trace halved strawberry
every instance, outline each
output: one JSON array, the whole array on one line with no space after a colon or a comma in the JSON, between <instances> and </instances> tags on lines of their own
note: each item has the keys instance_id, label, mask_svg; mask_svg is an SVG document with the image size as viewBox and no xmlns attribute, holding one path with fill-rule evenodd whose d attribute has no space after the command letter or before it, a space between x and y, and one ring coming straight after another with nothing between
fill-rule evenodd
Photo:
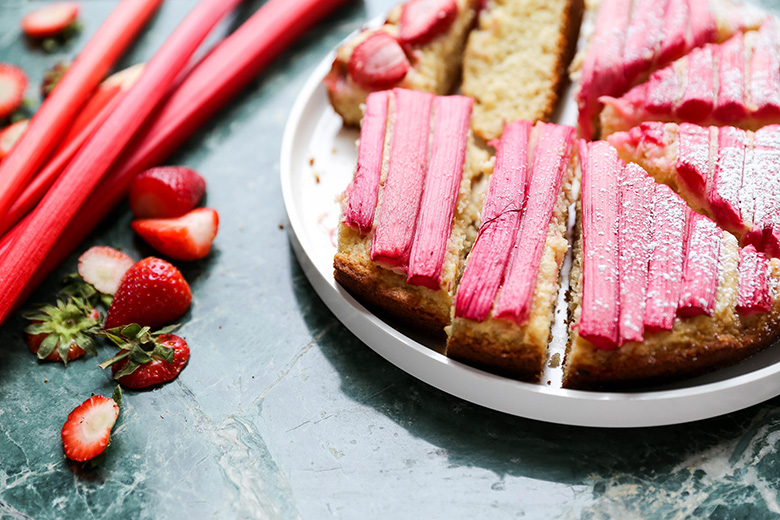
<instances>
[{"instance_id":1,"label":"halved strawberry","mask_svg":"<svg viewBox=\"0 0 780 520\"><path fill-rule=\"evenodd\" d=\"M121 384L129 388L138 389L165 383L177 377L189 360L190 350L185 340L180 337L166 332L173 330L175 326L151 333L149 327L142 327L136 324L133 324L108 330L102 333L123 350L119 354L99 365L103 370L111 365L114 378Z\"/></svg>"},{"instance_id":2,"label":"halved strawberry","mask_svg":"<svg viewBox=\"0 0 780 520\"><path fill-rule=\"evenodd\" d=\"M29 349L42 360L67 362L80 357L86 353L97 354L97 347L92 335L99 331L100 315L97 310L81 299L77 298L70 298L66 300L59 299L56 305L43 305L36 312L24 314L23 317L33 322L24 329Z\"/></svg>"},{"instance_id":3,"label":"halved strawberry","mask_svg":"<svg viewBox=\"0 0 780 520\"><path fill-rule=\"evenodd\" d=\"M127 254L107 246L93 246L81 255L78 260L78 273L86 282L91 284L101 293L112 295L116 293L122 278L128 269L134 265L135 261Z\"/></svg>"},{"instance_id":4,"label":"halved strawberry","mask_svg":"<svg viewBox=\"0 0 780 520\"><path fill-rule=\"evenodd\" d=\"M198 208L178 218L164 219L138 219L131 222L132 229L157 251L168 257L179 260L195 260L205 257L209 253L212 243L218 232L219 218L216 210L209 208Z\"/></svg>"},{"instance_id":5,"label":"halved strawberry","mask_svg":"<svg viewBox=\"0 0 780 520\"><path fill-rule=\"evenodd\" d=\"M27 119L23 119L12 124L0 130L0 159L2 159L8 155L15 144L19 139L26 129L29 122Z\"/></svg>"},{"instance_id":6,"label":"halved strawberry","mask_svg":"<svg viewBox=\"0 0 780 520\"><path fill-rule=\"evenodd\" d=\"M105 451L110 442L110 434L119 414L119 407L121 403L121 391L118 386L111 399L100 395L93 395L73 410L69 415L61 430L61 437L65 454L71 460L81 462L93 459Z\"/></svg>"},{"instance_id":7,"label":"halved strawberry","mask_svg":"<svg viewBox=\"0 0 780 520\"><path fill-rule=\"evenodd\" d=\"M205 192L206 184L202 176L193 170L185 167L177 166L166 166L149 169L136 176L131 183L129 191L129 201L131 210L136 218L170 218L182 216L196 207Z\"/></svg>"},{"instance_id":8,"label":"halved strawberry","mask_svg":"<svg viewBox=\"0 0 780 520\"><path fill-rule=\"evenodd\" d=\"M458 7L455 0L410 0L403 5L399 25L399 41L406 44L419 45L427 43L447 30L457 17Z\"/></svg>"},{"instance_id":9,"label":"halved strawberry","mask_svg":"<svg viewBox=\"0 0 780 520\"><path fill-rule=\"evenodd\" d=\"M192 297L189 286L177 268L164 260L153 257L148 257L133 265L123 276L107 314L105 325L107 329L134 323L155 328L173 322L186 313L190 306Z\"/></svg>"},{"instance_id":10,"label":"halved strawberry","mask_svg":"<svg viewBox=\"0 0 780 520\"><path fill-rule=\"evenodd\" d=\"M7 118L17 110L21 104L28 81L26 74L21 68L7 63L0 63L0 120Z\"/></svg>"},{"instance_id":11,"label":"halved strawberry","mask_svg":"<svg viewBox=\"0 0 780 520\"><path fill-rule=\"evenodd\" d=\"M361 43L354 49L348 63L348 71L351 78L360 86L368 90L383 90L393 87L405 77L411 65L397 39L385 32L376 32Z\"/></svg>"},{"instance_id":12,"label":"halved strawberry","mask_svg":"<svg viewBox=\"0 0 780 520\"><path fill-rule=\"evenodd\" d=\"M32 38L48 38L60 34L77 19L80 11L80 4L76 2L55 2L35 10L24 16L21 21L21 28L26 35Z\"/></svg>"}]
</instances>

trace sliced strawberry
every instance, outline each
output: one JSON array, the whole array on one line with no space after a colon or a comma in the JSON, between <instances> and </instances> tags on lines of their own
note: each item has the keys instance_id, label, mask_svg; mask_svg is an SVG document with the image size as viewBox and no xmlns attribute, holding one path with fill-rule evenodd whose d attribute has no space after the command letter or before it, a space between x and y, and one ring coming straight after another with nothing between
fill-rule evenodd
<instances>
[{"instance_id":1,"label":"sliced strawberry","mask_svg":"<svg viewBox=\"0 0 780 520\"><path fill-rule=\"evenodd\" d=\"M32 38L48 38L60 34L78 18L80 8L80 4L76 2L56 2L37 9L24 16L21 21L21 28L26 35Z\"/></svg>"},{"instance_id":2,"label":"sliced strawberry","mask_svg":"<svg viewBox=\"0 0 780 520\"><path fill-rule=\"evenodd\" d=\"M148 257L134 264L123 276L107 314L105 325L107 329L134 323L155 328L173 322L186 313L190 306L192 297L189 285L175 266L159 258Z\"/></svg>"},{"instance_id":3,"label":"sliced strawberry","mask_svg":"<svg viewBox=\"0 0 780 520\"><path fill-rule=\"evenodd\" d=\"M29 122L29 120L25 119L16 122L6 127L0 131L0 160L9 154L14 145L19 139L26 129Z\"/></svg>"},{"instance_id":4,"label":"sliced strawberry","mask_svg":"<svg viewBox=\"0 0 780 520\"><path fill-rule=\"evenodd\" d=\"M30 350L42 360L67 362L79 358L88 352L96 356L97 350L93 336L98 330L100 322L100 315L98 311L86 302L79 298L71 298L67 300L58 300L57 305L46 305L41 307L35 312L22 315L33 322L25 328L27 344Z\"/></svg>"},{"instance_id":5,"label":"sliced strawberry","mask_svg":"<svg viewBox=\"0 0 780 520\"><path fill-rule=\"evenodd\" d=\"M176 378L189 360L190 350L185 340L178 336L161 332L151 333L148 327L143 328L136 324L109 330L103 333L123 350L118 355L99 365L104 369L111 366L114 377L120 384L129 388L138 389L165 383ZM171 330L176 327L169 327L165 330Z\"/></svg>"},{"instance_id":6,"label":"sliced strawberry","mask_svg":"<svg viewBox=\"0 0 780 520\"><path fill-rule=\"evenodd\" d=\"M61 430L61 436L65 454L71 460L81 462L92 459L104 452L110 441L110 434L119 414L119 404L117 400L121 401L121 391L114 391L115 398L108 398L101 395L94 395L75 408L69 415Z\"/></svg>"},{"instance_id":7,"label":"sliced strawberry","mask_svg":"<svg viewBox=\"0 0 780 520\"><path fill-rule=\"evenodd\" d=\"M410 67L410 64L399 42L392 36L384 32L376 32L356 47L350 57L348 64L348 71L351 78L360 86L368 90L383 90L393 87L405 77Z\"/></svg>"},{"instance_id":8,"label":"sliced strawberry","mask_svg":"<svg viewBox=\"0 0 780 520\"><path fill-rule=\"evenodd\" d=\"M458 7L455 0L410 0L403 5L399 23L399 41L404 44L419 45L427 43L444 32L452 25L458 14Z\"/></svg>"},{"instance_id":9,"label":"sliced strawberry","mask_svg":"<svg viewBox=\"0 0 780 520\"><path fill-rule=\"evenodd\" d=\"M25 91L27 87L28 81L26 74L21 68L7 63L0 63L0 120L7 118L18 109L22 102Z\"/></svg>"},{"instance_id":10,"label":"sliced strawberry","mask_svg":"<svg viewBox=\"0 0 780 520\"><path fill-rule=\"evenodd\" d=\"M171 218L181 216L194 209L205 193L206 183L202 176L193 170L185 167L177 166L165 166L147 170L136 176L131 183L129 194L130 208L136 218Z\"/></svg>"},{"instance_id":11,"label":"sliced strawberry","mask_svg":"<svg viewBox=\"0 0 780 520\"><path fill-rule=\"evenodd\" d=\"M135 262L128 254L107 246L94 246L80 256L78 262L78 273L86 282L92 284L100 293L114 295L124 274Z\"/></svg>"},{"instance_id":12,"label":"sliced strawberry","mask_svg":"<svg viewBox=\"0 0 780 520\"><path fill-rule=\"evenodd\" d=\"M178 218L164 219L138 219L131 222L132 229L156 250L165 256L179 260L195 260L203 258L210 252L212 243L218 232L219 218L216 210L209 208L198 208Z\"/></svg>"}]
</instances>

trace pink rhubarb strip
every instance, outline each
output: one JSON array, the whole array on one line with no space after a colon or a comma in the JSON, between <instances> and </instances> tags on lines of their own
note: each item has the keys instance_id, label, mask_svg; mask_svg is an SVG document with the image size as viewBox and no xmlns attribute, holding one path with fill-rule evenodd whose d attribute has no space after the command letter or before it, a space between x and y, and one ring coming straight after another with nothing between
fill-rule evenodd
<instances>
[{"instance_id":1,"label":"pink rhubarb strip","mask_svg":"<svg viewBox=\"0 0 780 520\"><path fill-rule=\"evenodd\" d=\"M687 64L687 82L683 96L676 109L677 116L685 121L697 122L705 120L711 115L715 101L714 64L713 45L707 45L702 48L693 50L684 60Z\"/></svg>"},{"instance_id":2,"label":"pink rhubarb strip","mask_svg":"<svg viewBox=\"0 0 780 520\"><path fill-rule=\"evenodd\" d=\"M653 230L652 241L654 248L650 258L648 287L645 314L645 328L652 332L672 330L680 296L682 281L684 236L687 206L667 185L656 184L653 205Z\"/></svg>"},{"instance_id":3,"label":"pink rhubarb strip","mask_svg":"<svg viewBox=\"0 0 780 520\"><path fill-rule=\"evenodd\" d=\"M756 118L763 119L774 119L780 117L780 54L778 32L778 22L776 18L770 16L759 29L757 42L751 58L750 77L748 84L748 91L751 108Z\"/></svg>"},{"instance_id":4,"label":"pink rhubarb strip","mask_svg":"<svg viewBox=\"0 0 780 520\"><path fill-rule=\"evenodd\" d=\"M632 16L628 27L623 55L624 69L624 75L628 84L632 84L637 77L647 70L654 60L656 55L660 49L664 33L665 14L669 0L635 0Z\"/></svg>"},{"instance_id":5,"label":"pink rhubarb strip","mask_svg":"<svg viewBox=\"0 0 780 520\"><path fill-rule=\"evenodd\" d=\"M740 192L742 185L743 173L746 148L746 134L744 130L733 127L720 127L718 131L718 149L717 158L712 175L707 185L707 200L716 221L727 230L741 232L745 226L740 209Z\"/></svg>"},{"instance_id":6,"label":"pink rhubarb strip","mask_svg":"<svg viewBox=\"0 0 780 520\"><path fill-rule=\"evenodd\" d=\"M434 98L432 94L402 89L394 89L394 128L390 153L390 160L387 177L378 214L376 230L371 249L372 260L406 271L426 174L431 110Z\"/></svg>"},{"instance_id":7,"label":"pink rhubarb strip","mask_svg":"<svg viewBox=\"0 0 780 520\"><path fill-rule=\"evenodd\" d=\"M747 115L747 108L745 104L745 72L743 36L742 32L738 32L723 44L715 47L719 53L718 64L718 76L719 82L718 93L713 115L720 121L727 123L733 123L743 120Z\"/></svg>"},{"instance_id":8,"label":"pink rhubarb strip","mask_svg":"<svg viewBox=\"0 0 780 520\"><path fill-rule=\"evenodd\" d=\"M528 159L528 144L532 123L524 120L507 124L499 141L489 143L496 148L496 159L482 213L482 221L477 239L471 251L457 291L454 316L482 322L489 314L503 277L518 230L526 192Z\"/></svg>"},{"instance_id":9,"label":"pink rhubarb strip","mask_svg":"<svg viewBox=\"0 0 780 520\"><path fill-rule=\"evenodd\" d=\"M363 117L360 136L357 167L354 179L348 191L348 197L344 212L344 221L346 225L357 229L366 234L372 229L376 208L379 189L382 165L388 107L388 91L370 93L366 101L365 113Z\"/></svg>"},{"instance_id":10,"label":"pink rhubarb strip","mask_svg":"<svg viewBox=\"0 0 780 520\"><path fill-rule=\"evenodd\" d=\"M440 287L440 279L450 235L461 183L466 152L471 111L474 99L462 96L438 96L434 102L435 118L430 162L423 192L423 197L410 257L407 282L416 285L421 285L437 291Z\"/></svg>"},{"instance_id":11,"label":"pink rhubarb strip","mask_svg":"<svg viewBox=\"0 0 780 520\"><path fill-rule=\"evenodd\" d=\"M738 276L738 296L737 309L741 314L748 315L766 312L771 309L772 301L769 293L768 278L768 270L769 266L767 258L763 253L757 252L753 245L748 245L740 250Z\"/></svg>"},{"instance_id":12,"label":"pink rhubarb strip","mask_svg":"<svg viewBox=\"0 0 780 520\"><path fill-rule=\"evenodd\" d=\"M714 222L706 217L688 209L688 215L686 224L682 290L678 307L678 315L686 317L704 314L712 316L715 305L719 276L719 259L721 243L723 233Z\"/></svg>"},{"instance_id":13,"label":"pink rhubarb strip","mask_svg":"<svg viewBox=\"0 0 780 520\"><path fill-rule=\"evenodd\" d=\"M619 302L619 344L631 341L642 341L644 333L644 320L650 251L648 240L652 235L652 201L654 190L654 183L647 173L634 162L623 167L620 188L620 201L618 223L620 297Z\"/></svg>"},{"instance_id":14,"label":"pink rhubarb strip","mask_svg":"<svg viewBox=\"0 0 780 520\"><path fill-rule=\"evenodd\" d=\"M773 257L780 257L780 125L771 125L762 128L754 133L752 150L746 158L745 176L753 179L754 210L752 228L747 236L747 242L754 244L758 249Z\"/></svg>"},{"instance_id":15,"label":"pink rhubarb strip","mask_svg":"<svg viewBox=\"0 0 780 520\"><path fill-rule=\"evenodd\" d=\"M710 0L687 0L690 14L689 18L691 39L691 43L693 47L699 47L706 43L715 41L717 36L717 27ZM677 0L681 2L686 0Z\"/></svg>"},{"instance_id":16,"label":"pink rhubarb strip","mask_svg":"<svg viewBox=\"0 0 780 520\"><path fill-rule=\"evenodd\" d=\"M688 189L703 201L706 197L706 189L710 168L710 128L682 122L679 126L678 154L676 162L676 168L678 175Z\"/></svg>"},{"instance_id":17,"label":"pink rhubarb strip","mask_svg":"<svg viewBox=\"0 0 780 520\"><path fill-rule=\"evenodd\" d=\"M649 112L653 114L671 115L678 100L683 94L685 86L674 64L654 72L650 77L648 85L647 96L644 103L645 109Z\"/></svg>"},{"instance_id":18,"label":"pink rhubarb strip","mask_svg":"<svg viewBox=\"0 0 780 520\"><path fill-rule=\"evenodd\" d=\"M689 11L688 2L683 0L672 0L667 3L664 18L663 29L664 35L658 57L658 63L663 64L668 63L681 57L690 47L687 38Z\"/></svg>"}]
</instances>

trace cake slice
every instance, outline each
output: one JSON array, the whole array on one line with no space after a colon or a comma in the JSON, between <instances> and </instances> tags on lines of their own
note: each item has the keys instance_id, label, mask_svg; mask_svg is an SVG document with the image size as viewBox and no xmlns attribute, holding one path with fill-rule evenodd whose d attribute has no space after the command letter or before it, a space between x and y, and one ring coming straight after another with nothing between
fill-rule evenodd
<instances>
[{"instance_id":1,"label":"cake slice","mask_svg":"<svg viewBox=\"0 0 780 520\"><path fill-rule=\"evenodd\" d=\"M324 80L331 104L347 126L358 126L362 116L360 105L365 101L368 93L397 87L423 91L441 95L449 93L458 81L466 39L476 20L478 0L409 0L391 10L386 21L380 28L363 30L338 49L331 70Z\"/></svg>"},{"instance_id":2,"label":"cake slice","mask_svg":"<svg viewBox=\"0 0 780 520\"><path fill-rule=\"evenodd\" d=\"M496 149L496 159L483 209L479 234L469 255L456 295L446 351L448 356L495 373L526 381L537 381L546 361L560 268L569 244L565 237L568 210L576 181L576 155L573 150L574 128L560 125L519 121L507 125L500 140L491 142Z\"/></svg>"},{"instance_id":3,"label":"cake slice","mask_svg":"<svg viewBox=\"0 0 780 520\"><path fill-rule=\"evenodd\" d=\"M609 389L647 385L686 378L738 362L774 342L780 334L780 302L778 298L780 259L769 260L752 246L740 248L735 237L701 214L695 213L666 185L655 183L639 165L623 163L610 145L602 141L581 145L582 193L578 234L570 280L570 340L564 364L564 387L586 389Z\"/></svg>"},{"instance_id":4,"label":"cake slice","mask_svg":"<svg viewBox=\"0 0 780 520\"><path fill-rule=\"evenodd\" d=\"M692 50L705 44L725 41L737 32L759 27L767 15L760 10L735 0L603 0L596 18L594 31L586 50L581 58L580 87L576 96L579 108L580 134L588 140L599 135L598 116L602 109L602 96L620 97L635 85L647 79L650 73L669 64ZM667 81L673 79L668 75L656 79ZM661 92L666 96L670 92L666 89Z\"/></svg>"},{"instance_id":5,"label":"cake slice","mask_svg":"<svg viewBox=\"0 0 780 520\"><path fill-rule=\"evenodd\" d=\"M713 219L718 225L735 234L743 245L752 244L759 250L772 257L780 257L780 125L770 125L753 132L734 127L704 127L687 123L678 124L674 123L647 122L628 131L613 134L607 139L617 148L623 160L638 162L658 181L667 184L683 197L689 206Z\"/></svg>"},{"instance_id":6,"label":"cake slice","mask_svg":"<svg viewBox=\"0 0 780 520\"><path fill-rule=\"evenodd\" d=\"M361 302L428 332L441 334L449 321L453 295L462 259L475 234L473 226L477 218L477 209L472 200L472 181L482 174L482 168L488 157L486 151L475 145L469 127L473 100L463 96L440 96L404 89L370 93L366 101L355 175L343 198L342 213L338 230L338 250L334 260L335 279Z\"/></svg>"},{"instance_id":7,"label":"cake slice","mask_svg":"<svg viewBox=\"0 0 780 520\"><path fill-rule=\"evenodd\" d=\"M632 128L645 121L690 122L702 125L731 125L754 130L771 123L780 122L780 37L777 18L767 19L758 31L736 34L722 44L710 44L695 50L666 67L653 73L647 82L637 86L619 98L605 96L600 99L605 106L600 115L602 137Z\"/></svg>"},{"instance_id":8,"label":"cake slice","mask_svg":"<svg viewBox=\"0 0 780 520\"><path fill-rule=\"evenodd\" d=\"M566 71L573 56L584 9L583 0L487 0L479 18L478 26L469 36L463 63L463 81L461 89L464 94L475 98L473 130L486 141L499 137L505 123L522 119L534 121L547 119L552 115L566 80Z\"/></svg>"}]
</instances>

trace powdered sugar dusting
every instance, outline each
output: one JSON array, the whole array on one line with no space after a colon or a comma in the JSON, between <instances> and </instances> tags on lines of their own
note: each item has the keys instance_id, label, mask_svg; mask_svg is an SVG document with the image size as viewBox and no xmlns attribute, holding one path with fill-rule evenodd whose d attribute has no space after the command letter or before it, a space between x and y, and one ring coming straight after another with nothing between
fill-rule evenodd
<instances>
[{"instance_id":1,"label":"powdered sugar dusting","mask_svg":"<svg viewBox=\"0 0 780 520\"><path fill-rule=\"evenodd\" d=\"M688 209L688 219L686 228L685 247L685 257L683 269L683 283L679 306L680 313L684 315L706 314L711 316L714 310L719 277L720 246L723 232L709 219Z\"/></svg>"},{"instance_id":2,"label":"powdered sugar dusting","mask_svg":"<svg viewBox=\"0 0 780 520\"><path fill-rule=\"evenodd\" d=\"M716 220L727 229L738 231L745 227L739 210L746 144L746 135L744 130L733 127L723 127L718 130L718 156L713 173L708 184L707 199Z\"/></svg>"},{"instance_id":3,"label":"powdered sugar dusting","mask_svg":"<svg viewBox=\"0 0 780 520\"><path fill-rule=\"evenodd\" d=\"M740 251L739 260L739 274L737 310L745 315L768 311L771 307L771 301L768 282L768 261L763 253L757 252L753 245L749 245Z\"/></svg>"}]
</instances>

